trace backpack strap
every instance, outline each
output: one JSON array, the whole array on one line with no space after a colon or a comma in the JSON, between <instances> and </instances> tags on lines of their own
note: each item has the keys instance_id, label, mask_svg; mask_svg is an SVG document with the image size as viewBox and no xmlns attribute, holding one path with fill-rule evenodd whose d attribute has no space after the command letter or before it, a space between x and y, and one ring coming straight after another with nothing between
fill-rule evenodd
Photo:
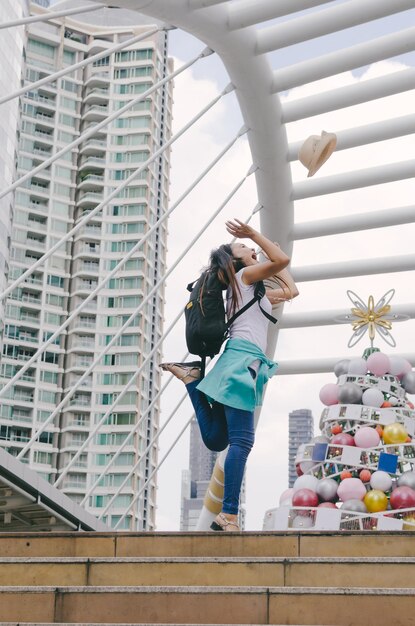
<instances>
[{"instance_id":1,"label":"backpack strap","mask_svg":"<svg viewBox=\"0 0 415 626\"><path fill-rule=\"evenodd\" d=\"M226 327L228 329L235 320L257 302L260 309L263 315L270 321L275 324L278 320L274 317L266 312L261 305L260 301L266 293L265 287L263 281L258 281L255 285L255 294L253 298L228 320Z\"/></svg>"}]
</instances>

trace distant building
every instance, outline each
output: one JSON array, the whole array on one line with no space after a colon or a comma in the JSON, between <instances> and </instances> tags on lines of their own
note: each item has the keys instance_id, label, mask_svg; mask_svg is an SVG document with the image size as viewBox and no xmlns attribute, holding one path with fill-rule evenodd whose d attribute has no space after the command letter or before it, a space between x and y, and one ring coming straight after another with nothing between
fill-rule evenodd
<instances>
[{"instance_id":1,"label":"distant building","mask_svg":"<svg viewBox=\"0 0 415 626\"><path fill-rule=\"evenodd\" d=\"M297 474L295 466L295 459L297 451L300 445L309 442L312 438L314 434L314 422L312 412L308 409L300 409L292 411L289 415L289 487L292 487L297 477Z\"/></svg>"},{"instance_id":2,"label":"distant building","mask_svg":"<svg viewBox=\"0 0 415 626\"><path fill-rule=\"evenodd\" d=\"M145 98L55 162L26 181L0 203L0 288L15 280L171 137L172 82ZM0 385L4 385L85 299L168 209L170 153L167 149L152 166L147 168L67 242L10 293L5 306ZM11 183L17 161L17 177L27 173L148 89L173 70L172 60L167 57L167 33L162 31L29 91L3 108L0 129L2 148L0 175L2 187ZM17 457L34 433L77 382L166 271L167 225L162 225L147 241L55 340L10 389L0 404L0 446ZM152 443L158 431L160 375L160 350L149 361L58 486L77 503L112 526L130 530L151 530L155 529L157 443ZM164 290L161 286L32 446L22 460L53 485L163 335ZM102 8L102 12L29 24L25 33L12 29L2 32L2 94L19 89L23 78L26 86L149 29L135 11ZM0 17L7 21L28 13L26 2L0 3ZM143 414L145 418L102 479L101 474ZM43 1L31 5L33 14L47 14ZM76 0L56 4L61 9L70 9L80 3Z\"/></svg>"},{"instance_id":3,"label":"distant building","mask_svg":"<svg viewBox=\"0 0 415 626\"><path fill-rule=\"evenodd\" d=\"M204 497L212 474L218 453L208 450L201 439L199 428L196 419L193 419L191 423L190 440L190 447L189 470L182 471L182 480L181 513L180 530L184 531L195 530L201 509L202 509Z\"/></svg>"}]
</instances>

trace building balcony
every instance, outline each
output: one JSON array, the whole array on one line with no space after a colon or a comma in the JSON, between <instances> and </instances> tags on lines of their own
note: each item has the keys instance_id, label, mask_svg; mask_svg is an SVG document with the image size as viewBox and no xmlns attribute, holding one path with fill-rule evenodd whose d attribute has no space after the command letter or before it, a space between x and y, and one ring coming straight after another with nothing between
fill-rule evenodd
<instances>
[{"instance_id":1,"label":"building balcony","mask_svg":"<svg viewBox=\"0 0 415 626\"><path fill-rule=\"evenodd\" d=\"M105 169L106 163L106 158L92 155L82 159L79 167L79 171L83 171L84 169L91 170L91 173L97 173ZM92 170L97 170L93 172Z\"/></svg>"},{"instance_id":2,"label":"building balcony","mask_svg":"<svg viewBox=\"0 0 415 626\"><path fill-rule=\"evenodd\" d=\"M83 191L94 190L99 186L104 186L104 176L94 173L85 174L78 184L78 189Z\"/></svg>"},{"instance_id":3,"label":"building balcony","mask_svg":"<svg viewBox=\"0 0 415 626\"><path fill-rule=\"evenodd\" d=\"M36 91L31 93L30 91L25 93L24 97L39 104L39 108L44 108L47 110L56 110L56 98L52 98L40 93Z\"/></svg>"},{"instance_id":4,"label":"building balcony","mask_svg":"<svg viewBox=\"0 0 415 626\"><path fill-rule=\"evenodd\" d=\"M32 181L29 185L28 187L33 195L38 196L38 195L42 198L48 197L49 195L49 184L45 183L46 184L42 184L37 182L33 182L33 178Z\"/></svg>"},{"instance_id":5,"label":"building balcony","mask_svg":"<svg viewBox=\"0 0 415 626\"><path fill-rule=\"evenodd\" d=\"M96 206L103 201L103 193L99 190L94 190L96 191L80 192L77 202L77 206L81 207L90 206Z\"/></svg>"},{"instance_id":6,"label":"building balcony","mask_svg":"<svg viewBox=\"0 0 415 626\"><path fill-rule=\"evenodd\" d=\"M84 103L89 105L96 104L103 104L108 102L109 96L109 88L95 87L86 91L84 95Z\"/></svg>"},{"instance_id":7,"label":"building balcony","mask_svg":"<svg viewBox=\"0 0 415 626\"><path fill-rule=\"evenodd\" d=\"M104 88L108 86L110 82L110 74L109 70L96 70L92 67L89 67L90 75L85 82L85 86L90 88L97 87L102 87Z\"/></svg>"},{"instance_id":8,"label":"building balcony","mask_svg":"<svg viewBox=\"0 0 415 626\"><path fill-rule=\"evenodd\" d=\"M46 145L49 145L54 142L54 135L53 131L51 132L44 130L37 125L32 135L36 138L38 142L46 143Z\"/></svg>"},{"instance_id":9,"label":"building balcony","mask_svg":"<svg viewBox=\"0 0 415 626\"><path fill-rule=\"evenodd\" d=\"M103 157L107 148L107 142L103 140L95 139L89 139L81 144L80 153L86 155L95 155ZM84 131L91 127L96 125L88 125L84 127Z\"/></svg>"},{"instance_id":10,"label":"building balcony","mask_svg":"<svg viewBox=\"0 0 415 626\"><path fill-rule=\"evenodd\" d=\"M79 256L86 256L95 258L100 255L100 245L88 245L88 243L80 242L76 242L74 250L74 256L73 254L74 259ZM85 233L85 238L88 235Z\"/></svg>"},{"instance_id":11,"label":"building balcony","mask_svg":"<svg viewBox=\"0 0 415 626\"><path fill-rule=\"evenodd\" d=\"M86 106L82 115L82 119L85 123L86 121L93 122L93 121L97 122L101 121L106 118L109 114L109 107L106 105L95 104Z\"/></svg>"}]
</instances>

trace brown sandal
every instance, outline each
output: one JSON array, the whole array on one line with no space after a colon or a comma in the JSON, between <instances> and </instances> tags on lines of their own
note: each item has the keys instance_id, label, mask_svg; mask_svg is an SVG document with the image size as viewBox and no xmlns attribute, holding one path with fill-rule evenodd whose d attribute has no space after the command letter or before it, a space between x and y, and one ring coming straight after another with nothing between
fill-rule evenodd
<instances>
[{"instance_id":1,"label":"brown sandal","mask_svg":"<svg viewBox=\"0 0 415 626\"><path fill-rule=\"evenodd\" d=\"M235 522L228 519L224 513L219 513L211 525L210 528L215 531L234 532L239 532L240 530L239 525Z\"/></svg>"},{"instance_id":2,"label":"brown sandal","mask_svg":"<svg viewBox=\"0 0 415 626\"><path fill-rule=\"evenodd\" d=\"M188 377L194 380L199 380L201 371L201 362L195 361L196 362L182 363L174 363L176 362L168 363L164 363L160 364L160 368L171 373L179 380L183 381L187 377ZM182 371L182 376L172 370L173 367L179 367Z\"/></svg>"}]
</instances>

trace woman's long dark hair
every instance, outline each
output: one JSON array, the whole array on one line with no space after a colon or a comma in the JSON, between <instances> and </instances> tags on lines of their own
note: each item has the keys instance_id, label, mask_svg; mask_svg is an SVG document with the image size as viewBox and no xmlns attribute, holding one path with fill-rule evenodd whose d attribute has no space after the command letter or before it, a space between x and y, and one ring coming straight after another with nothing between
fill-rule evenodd
<instances>
[{"instance_id":1,"label":"woman's long dark hair","mask_svg":"<svg viewBox=\"0 0 415 626\"><path fill-rule=\"evenodd\" d=\"M239 259L233 257L232 249L230 244L223 244L211 252L208 270L211 272L216 274L219 280L225 287L230 288L231 298L229 316L231 316L236 312L241 296L240 290L235 276L238 271L244 267L243 262Z\"/></svg>"}]
</instances>

